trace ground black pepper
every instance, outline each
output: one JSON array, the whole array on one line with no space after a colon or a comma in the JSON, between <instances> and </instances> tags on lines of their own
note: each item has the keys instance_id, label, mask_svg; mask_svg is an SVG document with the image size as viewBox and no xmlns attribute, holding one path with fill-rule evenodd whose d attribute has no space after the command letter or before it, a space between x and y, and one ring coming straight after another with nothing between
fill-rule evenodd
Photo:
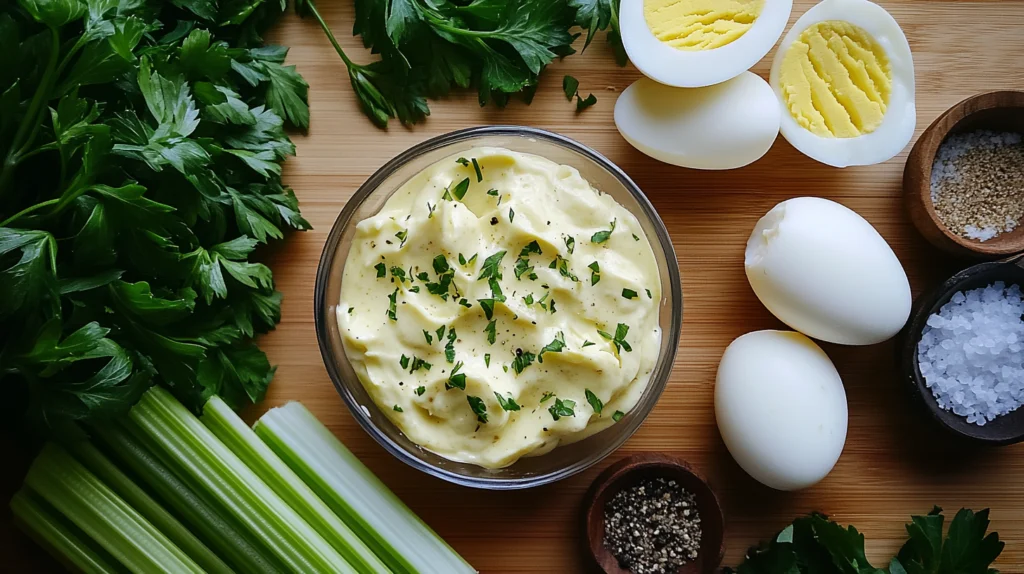
<instances>
[{"instance_id":1,"label":"ground black pepper","mask_svg":"<svg viewBox=\"0 0 1024 574\"><path fill-rule=\"evenodd\" d=\"M673 573L684 564L697 558L701 536L701 523L694 496L675 481L660 478L646 480L616 493L605 505L605 543L622 567L636 574L662 574Z\"/></svg>"}]
</instances>

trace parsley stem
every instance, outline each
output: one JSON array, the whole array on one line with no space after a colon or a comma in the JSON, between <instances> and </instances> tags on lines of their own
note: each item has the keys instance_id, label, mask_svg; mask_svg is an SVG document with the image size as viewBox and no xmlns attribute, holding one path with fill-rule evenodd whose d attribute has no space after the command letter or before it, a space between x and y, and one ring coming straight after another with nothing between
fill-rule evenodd
<instances>
[{"instance_id":1,"label":"parsley stem","mask_svg":"<svg viewBox=\"0 0 1024 574\"><path fill-rule=\"evenodd\" d=\"M353 63L347 56L337 40L317 9L315 2L310 0L306 2L307 9L317 21L332 45L347 67L362 67Z\"/></svg>"},{"instance_id":2,"label":"parsley stem","mask_svg":"<svg viewBox=\"0 0 1024 574\"><path fill-rule=\"evenodd\" d=\"M0 227L6 227L22 217L40 209L56 204L60 202L60 198L54 198L28 207L8 218L2 222L0 222Z\"/></svg>"},{"instance_id":3,"label":"parsley stem","mask_svg":"<svg viewBox=\"0 0 1024 574\"><path fill-rule=\"evenodd\" d=\"M0 169L0 200L2 200L8 189L15 169L23 158L22 154L34 139L41 122L41 114L45 112L46 108L43 104L48 101L52 87L54 71L57 65L60 52L60 38L59 31L51 26L51 39L50 56L39 84L19 127L12 140L6 157Z\"/></svg>"}]
</instances>

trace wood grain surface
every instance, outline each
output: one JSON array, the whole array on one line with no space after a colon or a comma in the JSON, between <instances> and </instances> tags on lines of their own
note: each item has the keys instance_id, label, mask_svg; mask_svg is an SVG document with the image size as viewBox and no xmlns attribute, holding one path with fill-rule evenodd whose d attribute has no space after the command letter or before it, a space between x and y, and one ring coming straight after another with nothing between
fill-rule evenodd
<instances>
[{"instance_id":1,"label":"wood grain surface","mask_svg":"<svg viewBox=\"0 0 1024 574\"><path fill-rule=\"evenodd\" d=\"M737 565L748 546L772 535L799 514L817 510L858 527L867 537L868 556L876 566L884 566L905 539L904 524L912 513L927 513L936 503L951 513L960 507L992 508L992 525L1008 544L996 565L1004 572L1024 574L1024 445L985 450L955 444L911 408L897 377L894 342L859 349L823 345L844 379L849 403L849 433L844 453L832 473L818 485L797 493L777 493L748 478L730 457L715 427L712 390L718 361L729 341L751 330L784 327L756 299L744 277L742 257L746 239L756 220L779 201L802 195L822 196L844 203L868 219L888 241L906 268L915 294L936 285L965 264L937 250L919 236L904 214L900 180L907 151L883 165L841 170L821 165L798 153L781 138L761 161L737 171L699 172L661 164L632 149L616 132L611 115L617 94L638 77L637 70L617 68L601 37L584 53L551 65L531 107L514 101L506 110L478 107L473 92L432 103L429 122L410 131L395 123L387 133L374 128L358 110L345 69L316 25L289 15L270 38L291 47L289 58L309 82L313 124L307 136L294 135L299 156L286 163L286 182L294 188L315 230L294 236L266 257L285 296L281 326L260 342L279 369L266 401L245 415L252 420L268 407L300 399L415 511L481 572L579 572L587 570L579 509L586 489L601 469L628 454L658 451L685 459L701 471L717 490L726 514L726 565ZM357 426L328 379L317 348L313 319L314 275L323 244L332 223L354 190L379 166L409 146L441 133L481 124L526 124L562 133L598 150L630 174L653 202L671 233L683 278L684 324L671 383L645 424L625 446L597 467L560 483L528 491L498 493L465 489L423 475L392 458ZM1024 1L887 0L882 3L905 29L916 64L918 133L951 105L977 92L1024 87ZM50 564L4 521L1 571L39 572ZM320 1L321 10L352 57L369 60L357 39L347 36L352 26L351 0ZM595 92L599 103L578 116L561 91L562 74L577 76L582 93ZM814 2L796 0L791 23ZM773 52L754 69L766 77ZM21 478L4 471L3 486L15 485ZM8 437L6 446L16 450L17 439Z\"/></svg>"}]
</instances>

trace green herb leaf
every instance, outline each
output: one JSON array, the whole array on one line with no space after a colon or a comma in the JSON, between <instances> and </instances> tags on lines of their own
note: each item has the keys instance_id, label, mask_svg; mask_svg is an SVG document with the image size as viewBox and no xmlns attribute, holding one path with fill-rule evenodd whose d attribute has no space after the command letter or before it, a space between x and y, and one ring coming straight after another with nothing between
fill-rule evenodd
<instances>
[{"instance_id":1,"label":"green herb leaf","mask_svg":"<svg viewBox=\"0 0 1024 574\"><path fill-rule=\"evenodd\" d=\"M553 352L560 353L566 346L563 332L559 331L558 333L552 341L543 347L537 357L539 362L543 363L543 355L547 352Z\"/></svg>"},{"instance_id":2,"label":"green herb leaf","mask_svg":"<svg viewBox=\"0 0 1024 574\"><path fill-rule=\"evenodd\" d=\"M446 329L445 325L441 325L436 331L437 338L439 341L443 339L444 338L445 330Z\"/></svg>"},{"instance_id":3,"label":"green herb leaf","mask_svg":"<svg viewBox=\"0 0 1024 574\"><path fill-rule=\"evenodd\" d=\"M485 331L488 343L492 345L495 343L496 337L496 320L491 320L485 329Z\"/></svg>"},{"instance_id":4,"label":"green herb leaf","mask_svg":"<svg viewBox=\"0 0 1024 574\"><path fill-rule=\"evenodd\" d=\"M429 371L432 367L430 363L418 357L414 357L410 369L410 374L422 369Z\"/></svg>"},{"instance_id":5,"label":"green herb leaf","mask_svg":"<svg viewBox=\"0 0 1024 574\"><path fill-rule=\"evenodd\" d=\"M645 289L646 294L648 295L649 299L653 299L652 292L651 293L650 289Z\"/></svg>"},{"instance_id":6,"label":"green herb leaf","mask_svg":"<svg viewBox=\"0 0 1024 574\"><path fill-rule=\"evenodd\" d=\"M594 260L588 267L592 270L591 279L591 285L593 286L597 284L601 279L600 272L600 267L598 262Z\"/></svg>"},{"instance_id":7,"label":"green herb leaf","mask_svg":"<svg viewBox=\"0 0 1024 574\"><path fill-rule=\"evenodd\" d=\"M470 178L465 178L458 183L455 188L451 190L452 196L453 194L456 199L461 201L465 196L469 188L470 184Z\"/></svg>"},{"instance_id":8,"label":"green herb leaf","mask_svg":"<svg viewBox=\"0 0 1024 574\"><path fill-rule=\"evenodd\" d=\"M473 412L477 416L477 420L481 423L485 425L488 421L487 408L485 403L481 398L474 396L467 396L467 400Z\"/></svg>"},{"instance_id":9,"label":"green herb leaf","mask_svg":"<svg viewBox=\"0 0 1024 574\"><path fill-rule=\"evenodd\" d=\"M422 396L425 392L426 391L425 386L419 386L414 391L417 396Z\"/></svg>"},{"instance_id":10,"label":"green herb leaf","mask_svg":"<svg viewBox=\"0 0 1024 574\"><path fill-rule=\"evenodd\" d=\"M592 407L595 413L601 415L603 408L603 403L593 392L588 389L585 389L585 396L588 402Z\"/></svg>"},{"instance_id":11,"label":"green herb leaf","mask_svg":"<svg viewBox=\"0 0 1024 574\"><path fill-rule=\"evenodd\" d=\"M555 396L554 393L548 392L544 392L539 402L541 405Z\"/></svg>"},{"instance_id":12,"label":"green herb leaf","mask_svg":"<svg viewBox=\"0 0 1024 574\"><path fill-rule=\"evenodd\" d=\"M466 390L466 374L458 372L463 367L463 362L460 361L454 366L445 385L445 389L448 390L455 388L462 390Z\"/></svg>"},{"instance_id":13,"label":"green herb leaf","mask_svg":"<svg viewBox=\"0 0 1024 574\"><path fill-rule=\"evenodd\" d=\"M520 374L528 367L532 364L536 357L533 353L517 350L516 355L512 363L512 368L516 375Z\"/></svg>"},{"instance_id":14,"label":"green herb leaf","mask_svg":"<svg viewBox=\"0 0 1024 574\"><path fill-rule=\"evenodd\" d=\"M570 255L574 253L575 241L572 236L566 236L564 239L565 244Z\"/></svg>"},{"instance_id":15,"label":"green herb leaf","mask_svg":"<svg viewBox=\"0 0 1024 574\"><path fill-rule=\"evenodd\" d=\"M423 333L428 345L432 345L432 336L430 332L426 330L423 330Z\"/></svg>"},{"instance_id":16,"label":"green herb leaf","mask_svg":"<svg viewBox=\"0 0 1024 574\"><path fill-rule=\"evenodd\" d=\"M494 394L501 408L505 411L517 411L521 410L521 408L514 399L510 393L507 399L495 391Z\"/></svg>"},{"instance_id":17,"label":"green herb leaf","mask_svg":"<svg viewBox=\"0 0 1024 574\"><path fill-rule=\"evenodd\" d=\"M479 164L476 158L472 158L472 164L477 178L477 182L482 182L483 178L481 166Z\"/></svg>"},{"instance_id":18,"label":"green herb leaf","mask_svg":"<svg viewBox=\"0 0 1024 574\"><path fill-rule=\"evenodd\" d=\"M386 276L387 272L387 266L382 262L375 265L376 275L377 278L382 278Z\"/></svg>"},{"instance_id":19,"label":"green herb leaf","mask_svg":"<svg viewBox=\"0 0 1024 574\"><path fill-rule=\"evenodd\" d=\"M615 412L612 417L613 421L615 422L619 422L625 415L625 413L621 411L615 411Z\"/></svg>"},{"instance_id":20,"label":"green herb leaf","mask_svg":"<svg viewBox=\"0 0 1024 574\"><path fill-rule=\"evenodd\" d=\"M470 165L470 161L467 158L463 157L459 157L455 162L465 167L467 167Z\"/></svg>"},{"instance_id":21,"label":"green herb leaf","mask_svg":"<svg viewBox=\"0 0 1024 574\"><path fill-rule=\"evenodd\" d=\"M485 193L489 196L498 197L500 192L496 189L491 188L493 189L490 189Z\"/></svg>"},{"instance_id":22,"label":"green herb leaf","mask_svg":"<svg viewBox=\"0 0 1024 574\"><path fill-rule=\"evenodd\" d=\"M509 222L511 223L514 221L515 213L514 211L510 206L509 211Z\"/></svg>"},{"instance_id":23,"label":"green herb leaf","mask_svg":"<svg viewBox=\"0 0 1024 574\"><path fill-rule=\"evenodd\" d=\"M575 401L568 399L564 399L555 398L555 403L548 408L549 413L552 415L553 420L557 421L564 417L574 417L575 415L574 408L576 405Z\"/></svg>"},{"instance_id":24,"label":"green herb leaf","mask_svg":"<svg viewBox=\"0 0 1024 574\"><path fill-rule=\"evenodd\" d=\"M389 319L393 321L397 321L397 297L399 289L396 287L394 291L388 296L389 302L389 306L387 311L387 315Z\"/></svg>"},{"instance_id":25,"label":"green herb leaf","mask_svg":"<svg viewBox=\"0 0 1024 574\"><path fill-rule=\"evenodd\" d=\"M565 75L563 78L563 90L567 100L570 101L577 95L579 85L579 81L574 77L570 75Z\"/></svg>"},{"instance_id":26,"label":"green herb leaf","mask_svg":"<svg viewBox=\"0 0 1024 574\"><path fill-rule=\"evenodd\" d=\"M491 355L488 353L484 355L485 365L488 369L490 365L490 359Z\"/></svg>"},{"instance_id":27,"label":"green herb leaf","mask_svg":"<svg viewBox=\"0 0 1024 574\"><path fill-rule=\"evenodd\" d=\"M393 407L393 410L400 413L404 412L402 408L398 405L396 403Z\"/></svg>"},{"instance_id":28,"label":"green herb leaf","mask_svg":"<svg viewBox=\"0 0 1024 574\"><path fill-rule=\"evenodd\" d=\"M610 224L610 230L599 231L594 233L591 238L591 242L598 244L606 242L610 237L614 230L616 226L616 222L614 219Z\"/></svg>"},{"instance_id":29,"label":"green herb leaf","mask_svg":"<svg viewBox=\"0 0 1024 574\"><path fill-rule=\"evenodd\" d=\"M622 297L626 299L631 300L637 297L637 292L627 288L622 289Z\"/></svg>"},{"instance_id":30,"label":"green herb leaf","mask_svg":"<svg viewBox=\"0 0 1024 574\"><path fill-rule=\"evenodd\" d=\"M581 98L577 97L576 108L576 112L579 113L596 104L597 100L596 96L592 93L585 98Z\"/></svg>"},{"instance_id":31,"label":"green herb leaf","mask_svg":"<svg viewBox=\"0 0 1024 574\"><path fill-rule=\"evenodd\" d=\"M454 363L455 355L454 345L457 338L456 329L453 327L448 330L447 340L445 350L446 361L449 363Z\"/></svg>"},{"instance_id":32,"label":"green herb leaf","mask_svg":"<svg viewBox=\"0 0 1024 574\"><path fill-rule=\"evenodd\" d=\"M400 364L403 370L409 368L410 358L403 354L400 359Z\"/></svg>"}]
</instances>

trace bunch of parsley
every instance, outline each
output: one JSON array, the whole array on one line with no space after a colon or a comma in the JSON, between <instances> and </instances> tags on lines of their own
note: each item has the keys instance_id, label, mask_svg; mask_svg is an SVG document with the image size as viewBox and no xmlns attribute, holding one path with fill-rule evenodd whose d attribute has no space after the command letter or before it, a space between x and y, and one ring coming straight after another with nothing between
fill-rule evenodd
<instances>
[{"instance_id":1,"label":"bunch of parsley","mask_svg":"<svg viewBox=\"0 0 1024 574\"><path fill-rule=\"evenodd\" d=\"M404 124L414 124L430 114L426 99L442 97L455 88L476 87L481 107L491 101L503 107L513 94L520 94L528 104L532 99L542 70L556 57L563 57L574 53L573 42L582 33L573 31L577 28L586 33L585 50L597 31L605 30L619 65L625 65L626 57L618 30L618 0L355 0L355 21L353 30L379 59L366 65L354 63L342 49L319 13L314 0L295 0L295 8L300 15L313 17L319 24L344 62L364 113L379 127L386 127L389 119L396 118Z\"/></svg>"},{"instance_id":2,"label":"bunch of parsley","mask_svg":"<svg viewBox=\"0 0 1024 574\"><path fill-rule=\"evenodd\" d=\"M725 569L725 574L998 574L997 570L989 568L1002 551L1004 544L995 532L986 534L989 524L987 509L976 513L962 508L951 522L944 537L944 519L941 508L935 507L927 516L914 516L906 527L909 539L886 569L872 567L865 556L865 537L852 526L845 528L818 514L800 518L783 530L767 545L749 550L745 562L735 570Z\"/></svg>"},{"instance_id":3,"label":"bunch of parsley","mask_svg":"<svg viewBox=\"0 0 1024 574\"><path fill-rule=\"evenodd\" d=\"M307 85L292 67L283 66L286 48L263 45L258 34L282 13L284 4L247 0L20 0L0 4L0 154L0 383L5 391L5 422L59 432L69 430L73 421L94 421L122 413L152 384L162 384L195 409L214 392L236 406L261 399L275 371L251 339L279 322L281 295L275 291L270 269L248 259L258 245L282 238L286 229L308 229L293 192L281 183L281 162L295 150L284 130L285 122L302 129L308 125Z\"/></svg>"}]
</instances>

